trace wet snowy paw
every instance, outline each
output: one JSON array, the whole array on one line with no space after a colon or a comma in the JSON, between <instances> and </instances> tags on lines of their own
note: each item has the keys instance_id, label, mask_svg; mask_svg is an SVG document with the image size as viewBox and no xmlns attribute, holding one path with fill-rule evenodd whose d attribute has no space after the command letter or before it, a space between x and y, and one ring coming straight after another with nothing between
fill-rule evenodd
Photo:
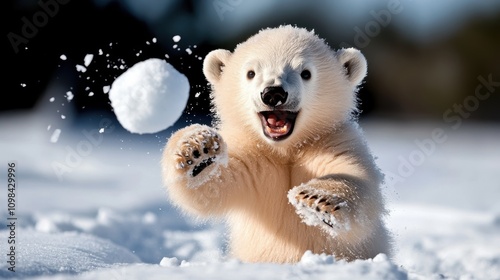
<instances>
[{"instance_id":1,"label":"wet snowy paw","mask_svg":"<svg viewBox=\"0 0 500 280\"><path fill-rule=\"evenodd\" d=\"M225 144L222 139L215 130L207 126L202 125L198 125L192 130L187 131L183 138L180 140L178 148L175 154L175 165L177 169L185 171L189 176L194 177L199 176L206 168L215 163L223 163L223 156L225 152Z\"/></svg>"},{"instance_id":2,"label":"wet snowy paw","mask_svg":"<svg viewBox=\"0 0 500 280\"><path fill-rule=\"evenodd\" d=\"M313 226L321 226L333 232L344 229L348 229L349 225L345 216L349 209L346 201L339 197L322 190L318 190L305 185L301 185L290 190L288 194L288 198L290 202L295 208L296 212L302 219L304 223Z\"/></svg>"}]
</instances>

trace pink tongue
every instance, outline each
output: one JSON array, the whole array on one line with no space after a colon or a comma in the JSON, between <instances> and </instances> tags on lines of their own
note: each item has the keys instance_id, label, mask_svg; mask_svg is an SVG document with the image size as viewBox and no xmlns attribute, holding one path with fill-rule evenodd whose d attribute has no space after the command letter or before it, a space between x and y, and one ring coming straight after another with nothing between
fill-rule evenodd
<instances>
[{"instance_id":1,"label":"pink tongue","mask_svg":"<svg viewBox=\"0 0 500 280\"><path fill-rule=\"evenodd\" d=\"M284 126L286 122L283 120L278 120L276 115L272 114L270 114L267 119L267 122L272 126L276 127L280 127Z\"/></svg>"}]
</instances>

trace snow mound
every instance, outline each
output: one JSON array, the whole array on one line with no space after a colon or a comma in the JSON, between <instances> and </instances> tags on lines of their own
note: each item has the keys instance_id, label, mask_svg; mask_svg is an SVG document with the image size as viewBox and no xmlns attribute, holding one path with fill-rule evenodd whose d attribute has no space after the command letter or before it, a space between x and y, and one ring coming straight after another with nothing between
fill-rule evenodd
<instances>
[{"instance_id":1,"label":"snow mound","mask_svg":"<svg viewBox=\"0 0 500 280\"><path fill-rule=\"evenodd\" d=\"M133 133L143 134L144 133L155 133L163 130L173 125L179 118L182 114L186 106L189 96L190 85L188 79L171 65L162 59L152 58L140 62L134 65L115 79L109 92L109 99L119 122L124 128Z\"/></svg>"},{"instance_id":2,"label":"snow mound","mask_svg":"<svg viewBox=\"0 0 500 280\"><path fill-rule=\"evenodd\" d=\"M65 274L76 274L95 269L114 267L125 264L135 263L139 263L141 260L126 249L114 244L109 241L87 234L71 232L52 234L39 232L31 230L23 230L20 234L19 240L16 244L16 259L15 272L9 271L7 267L12 267L6 262L0 262L0 278L7 278L11 277L22 278L44 275ZM0 236L8 236L8 231L1 231Z\"/></svg>"},{"instance_id":3,"label":"snow mound","mask_svg":"<svg viewBox=\"0 0 500 280\"><path fill-rule=\"evenodd\" d=\"M145 264L135 264L113 268L90 271L79 275L75 275L70 278L50 278L51 280L60 279L98 280L111 279L175 279L179 280L204 279L230 280L237 279L353 279L378 280L382 279L393 280L408 280L408 274L401 268L389 260L384 254L368 260L359 260L349 263L342 261L337 262L330 256L313 254L307 251L300 262L296 264L250 263L244 263L232 258L223 262L215 262L211 263L183 261L179 263L178 258L164 258L159 265Z\"/></svg>"}]
</instances>

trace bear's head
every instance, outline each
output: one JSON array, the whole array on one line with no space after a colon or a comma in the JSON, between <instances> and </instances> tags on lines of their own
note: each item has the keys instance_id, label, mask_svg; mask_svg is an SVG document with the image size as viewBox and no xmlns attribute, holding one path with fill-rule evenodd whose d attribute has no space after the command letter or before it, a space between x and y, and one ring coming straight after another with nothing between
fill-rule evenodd
<instances>
[{"instance_id":1,"label":"bear's head","mask_svg":"<svg viewBox=\"0 0 500 280\"><path fill-rule=\"evenodd\" d=\"M210 52L204 60L203 71L206 78L212 87L211 98L219 125L253 140L262 140L275 147L289 147L309 139L316 139L323 134L331 132L337 125L350 120L353 112L357 110L356 95L357 87L366 75L367 65L365 58L358 50L351 48L334 51L312 31L287 25L274 28L264 29L237 46L233 52L221 49Z\"/></svg>"}]
</instances>

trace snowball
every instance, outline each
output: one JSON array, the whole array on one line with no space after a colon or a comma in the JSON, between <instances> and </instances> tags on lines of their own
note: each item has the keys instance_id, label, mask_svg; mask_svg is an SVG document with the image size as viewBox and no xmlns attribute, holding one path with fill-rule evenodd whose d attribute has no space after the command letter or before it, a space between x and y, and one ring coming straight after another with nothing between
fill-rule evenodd
<instances>
[{"instance_id":1,"label":"snowball","mask_svg":"<svg viewBox=\"0 0 500 280\"><path fill-rule=\"evenodd\" d=\"M109 92L109 99L119 122L124 128L133 133L143 134L144 133L155 133L165 129L175 123L183 113L189 97L190 84L187 78L164 60L156 58L152 58L135 64L117 78L113 83Z\"/></svg>"}]
</instances>

